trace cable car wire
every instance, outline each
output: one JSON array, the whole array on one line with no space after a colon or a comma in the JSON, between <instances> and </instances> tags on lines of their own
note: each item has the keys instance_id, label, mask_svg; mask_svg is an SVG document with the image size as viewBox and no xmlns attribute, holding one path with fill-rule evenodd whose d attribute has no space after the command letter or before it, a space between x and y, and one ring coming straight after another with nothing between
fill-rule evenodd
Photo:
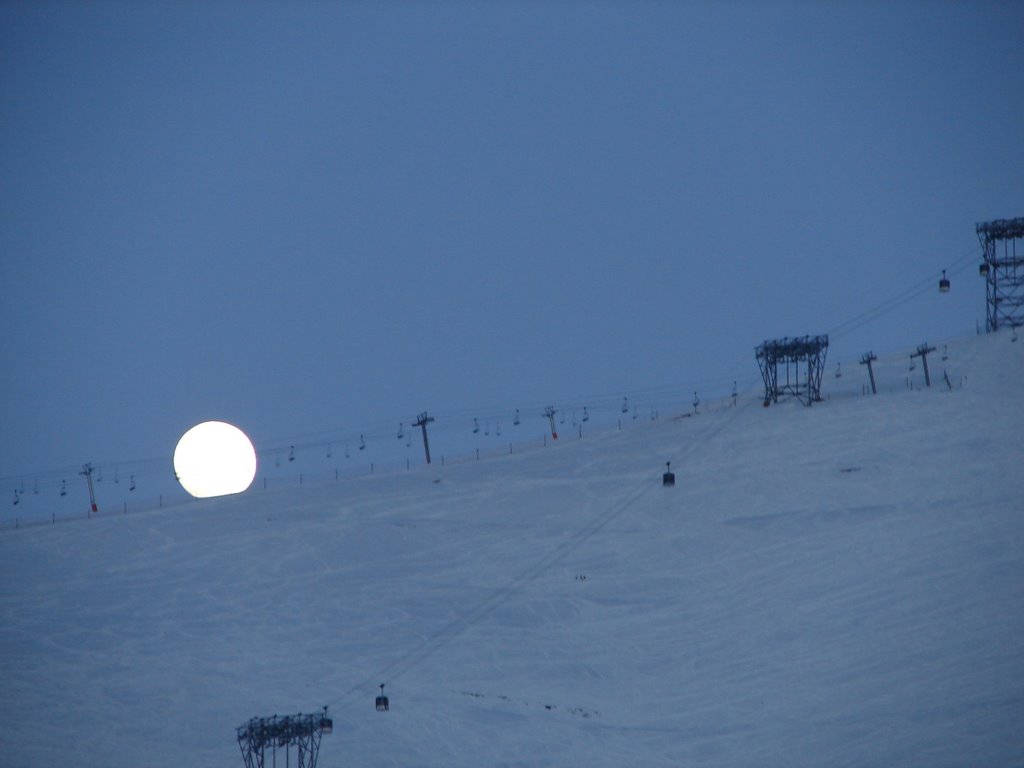
<instances>
[{"instance_id":1,"label":"cable car wire","mask_svg":"<svg viewBox=\"0 0 1024 768\"><path fill-rule=\"evenodd\" d=\"M336 711L343 711L362 697L371 686L372 681L383 679L395 681L423 663L437 652L483 620L497 609L522 593L527 587L562 561L632 507L657 486L646 478L598 513L588 524L579 528L552 551L516 575L503 587L481 600L466 612L450 621L419 644L355 685L329 704ZM711 424L671 457L671 461L678 463L731 426L739 414L753 406L757 399L749 398L740 408L730 409L721 420Z\"/></svg>"}]
</instances>

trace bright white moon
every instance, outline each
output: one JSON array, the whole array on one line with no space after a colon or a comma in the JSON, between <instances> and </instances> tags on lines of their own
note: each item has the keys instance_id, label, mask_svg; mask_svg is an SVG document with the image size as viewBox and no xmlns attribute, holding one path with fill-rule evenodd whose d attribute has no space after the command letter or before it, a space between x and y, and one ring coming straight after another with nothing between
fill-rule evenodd
<instances>
[{"instance_id":1,"label":"bright white moon","mask_svg":"<svg viewBox=\"0 0 1024 768\"><path fill-rule=\"evenodd\" d=\"M255 476L257 462L254 448L248 437L238 428L228 423L217 421L209 421L194 426L183 435L176 446L173 459L175 474L185 490L195 497L204 498L238 493L247 490Z\"/></svg>"}]
</instances>

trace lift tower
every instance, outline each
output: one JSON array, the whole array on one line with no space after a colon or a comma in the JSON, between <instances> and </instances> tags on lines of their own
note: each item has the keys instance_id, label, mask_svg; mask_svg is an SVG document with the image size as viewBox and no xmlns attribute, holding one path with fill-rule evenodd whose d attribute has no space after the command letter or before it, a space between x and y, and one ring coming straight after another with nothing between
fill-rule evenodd
<instances>
[{"instance_id":1,"label":"lift tower","mask_svg":"<svg viewBox=\"0 0 1024 768\"><path fill-rule=\"evenodd\" d=\"M300 713L295 715L264 717L255 717L236 729L238 742L246 768L269 768L277 765L277 750L282 749L285 753L285 765L291 765L291 749L295 747L297 768L316 768L322 735L332 733L333 721L327 714L326 705L321 713L304 715ZM269 764L265 761L268 754L272 758Z\"/></svg>"},{"instance_id":2,"label":"lift tower","mask_svg":"<svg viewBox=\"0 0 1024 768\"><path fill-rule=\"evenodd\" d=\"M986 278L987 319L986 330L991 333L1006 325L1014 328L1024 325L1024 217L980 223L976 225L976 232L983 249L984 262L980 266L980 274Z\"/></svg>"},{"instance_id":3,"label":"lift tower","mask_svg":"<svg viewBox=\"0 0 1024 768\"><path fill-rule=\"evenodd\" d=\"M821 400L820 388L823 369L828 346L828 335L768 340L754 349L765 385L765 406L778 401L781 395L792 394L806 406ZM785 383L781 383L779 373L780 365L785 373Z\"/></svg>"}]
</instances>

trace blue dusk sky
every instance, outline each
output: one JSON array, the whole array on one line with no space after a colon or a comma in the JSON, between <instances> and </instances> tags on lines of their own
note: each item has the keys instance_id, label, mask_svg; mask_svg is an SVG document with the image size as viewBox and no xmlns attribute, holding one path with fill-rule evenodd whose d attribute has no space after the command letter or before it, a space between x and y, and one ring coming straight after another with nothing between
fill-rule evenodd
<instances>
[{"instance_id":1,"label":"blue dusk sky","mask_svg":"<svg viewBox=\"0 0 1024 768\"><path fill-rule=\"evenodd\" d=\"M166 475L177 438L199 420L223 419L242 427L262 451L329 440L387 439L424 409L435 415L439 451L474 419L508 419L521 407L525 429L542 433L541 407L595 407L656 391L662 407L759 383L754 347L766 338L831 332L829 364L851 365L869 348L882 355L973 333L986 312L975 223L1024 214L1024 2L606 2L584 3L3 2L0 6L0 372L0 477L53 484L86 461L111 469L153 459ZM950 294L936 291L942 269L953 279Z\"/></svg>"}]
</instances>

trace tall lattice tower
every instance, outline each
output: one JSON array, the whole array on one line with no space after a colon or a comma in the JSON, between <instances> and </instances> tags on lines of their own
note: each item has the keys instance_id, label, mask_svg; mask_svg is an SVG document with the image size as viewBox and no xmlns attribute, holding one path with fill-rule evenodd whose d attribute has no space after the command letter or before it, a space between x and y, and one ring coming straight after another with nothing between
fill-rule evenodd
<instances>
[{"instance_id":1,"label":"tall lattice tower","mask_svg":"<svg viewBox=\"0 0 1024 768\"><path fill-rule=\"evenodd\" d=\"M795 395L805 406L821 400L820 387L828 345L828 335L768 340L755 348L756 358L760 367L765 387L764 406L779 402L780 397L788 394ZM779 369L781 365L785 374L785 383L780 382Z\"/></svg>"},{"instance_id":2,"label":"tall lattice tower","mask_svg":"<svg viewBox=\"0 0 1024 768\"><path fill-rule=\"evenodd\" d=\"M236 729L238 742L246 768L267 768L266 755L271 754L270 766L277 766L277 753L279 749L284 751L284 762L286 766L292 765L291 750L295 747L296 768L316 768L322 735L332 733L333 721L327 714L326 705L322 713L311 715L298 714L285 716L255 717Z\"/></svg>"},{"instance_id":3,"label":"tall lattice tower","mask_svg":"<svg viewBox=\"0 0 1024 768\"><path fill-rule=\"evenodd\" d=\"M986 331L993 332L1004 326L1015 328L1024 325L1024 217L976 224L976 231L982 246L984 262L980 266L980 274L986 278L987 316Z\"/></svg>"}]
</instances>

